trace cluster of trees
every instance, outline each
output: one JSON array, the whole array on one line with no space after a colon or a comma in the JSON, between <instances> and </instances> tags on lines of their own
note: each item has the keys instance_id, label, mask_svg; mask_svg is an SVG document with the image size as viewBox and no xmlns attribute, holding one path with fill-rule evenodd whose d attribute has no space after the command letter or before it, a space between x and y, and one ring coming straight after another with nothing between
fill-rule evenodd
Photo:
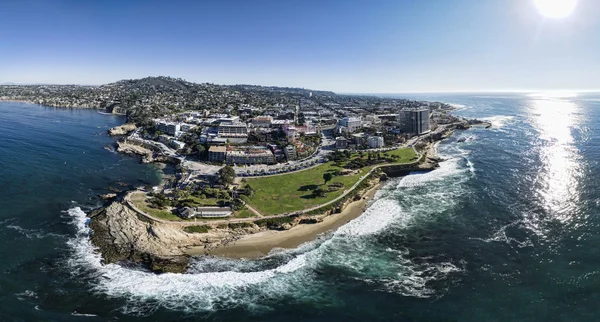
<instances>
[{"instance_id":1,"label":"cluster of trees","mask_svg":"<svg viewBox=\"0 0 600 322\"><path fill-rule=\"evenodd\" d=\"M380 152L367 152L365 157L365 153L361 151L358 155L361 157L351 160L344 165L344 168L351 169L359 169L368 166L373 165L390 162L394 162L398 160L400 156L394 155L390 155L386 153L381 154Z\"/></svg>"},{"instance_id":2,"label":"cluster of trees","mask_svg":"<svg viewBox=\"0 0 600 322\"><path fill-rule=\"evenodd\" d=\"M228 185L232 184L235 178L235 171L232 166L228 165L225 166L219 170L218 175L219 173L219 179L222 184Z\"/></svg>"},{"instance_id":3,"label":"cluster of trees","mask_svg":"<svg viewBox=\"0 0 600 322\"><path fill-rule=\"evenodd\" d=\"M172 205L172 201L163 193L150 193L151 198L148 201L149 205L154 208L160 209L164 209L164 208Z\"/></svg>"},{"instance_id":4,"label":"cluster of trees","mask_svg":"<svg viewBox=\"0 0 600 322\"><path fill-rule=\"evenodd\" d=\"M337 163L340 163L348 161L351 158L352 154L349 150L343 150L345 151L338 150L333 151L335 152L330 153L327 157L329 161L333 161Z\"/></svg>"},{"instance_id":5,"label":"cluster of trees","mask_svg":"<svg viewBox=\"0 0 600 322\"><path fill-rule=\"evenodd\" d=\"M208 151L206 145L200 143L198 139L201 133L202 129L201 127L198 127L193 130L185 134L181 139L186 145L182 152L184 154L189 156L193 156L200 160L206 160L208 156Z\"/></svg>"}]
</instances>

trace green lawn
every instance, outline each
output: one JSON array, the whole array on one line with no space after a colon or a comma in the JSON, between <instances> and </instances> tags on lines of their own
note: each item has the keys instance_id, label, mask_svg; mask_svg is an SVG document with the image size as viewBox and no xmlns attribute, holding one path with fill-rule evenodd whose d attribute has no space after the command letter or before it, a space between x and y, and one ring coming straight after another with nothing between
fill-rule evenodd
<instances>
[{"instance_id":1,"label":"green lawn","mask_svg":"<svg viewBox=\"0 0 600 322\"><path fill-rule=\"evenodd\" d=\"M146 195L143 193L137 192L132 194L130 200L132 201L136 208L156 218L161 219L175 221L186 221L170 211L166 210L162 210L150 207L146 202Z\"/></svg>"},{"instance_id":2,"label":"green lawn","mask_svg":"<svg viewBox=\"0 0 600 322\"><path fill-rule=\"evenodd\" d=\"M220 201L230 202L228 201L230 200L212 198L208 198L202 199L192 195L188 199L192 200L197 207L207 206L218 206Z\"/></svg>"},{"instance_id":3,"label":"green lawn","mask_svg":"<svg viewBox=\"0 0 600 322\"><path fill-rule=\"evenodd\" d=\"M246 218L255 217L255 215L246 208L243 209L238 211L236 211L234 212L233 217L238 218Z\"/></svg>"},{"instance_id":4,"label":"green lawn","mask_svg":"<svg viewBox=\"0 0 600 322\"><path fill-rule=\"evenodd\" d=\"M396 163L406 163L414 161L416 161L416 156L415 151L411 148L403 148L399 149L393 150L386 152L384 152L391 156L396 155L400 157Z\"/></svg>"},{"instance_id":5,"label":"green lawn","mask_svg":"<svg viewBox=\"0 0 600 322\"><path fill-rule=\"evenodd\" d=\"M371 170L372 166L363 167L357 175L334 176L328 185L335 182L340 182L344 184L344 188L337 191L327 193L325 197L312 197L312 190L320 186L325 189L323 178L323 174L328 171L342 170L342 168L335 165L334 162L328 162L319 166L300 172L262 178L248 178L247 181L255 190L254 195L247 200L250 205L254 207L264 215L268 216L272 215L292 212L316 206L330 201L343 194L345 190L353 186L359 179L364 174ZM405 148L386 152L390 155L397 155L401 157L396 163L405 163L414 161L415 153L412 148Z\"/></svg>"},{"instance_id":6,"label":"green lawn","mask_svg":"<svg viewBox=\"0 0 600 322\"><path fill-rule=\"evenodd\" d=\"M255 189L254 195L248 199L249 204L254 207L264 215L272 215L296 211L312 207L334 199L342 194L345 189L349 188L357 182L362 173L365 173L369 169L362 169L359 174L354 175L336 176L328 183L339 182L343 183L345 188L334 192L327 193L325 197L312 197L312 190L324 184L323 174L328 171L340 170L340 167L335 166L333 161L310 169L296 173L262 178L248 179L248 183Z\"/></svg>"}]
</instances>

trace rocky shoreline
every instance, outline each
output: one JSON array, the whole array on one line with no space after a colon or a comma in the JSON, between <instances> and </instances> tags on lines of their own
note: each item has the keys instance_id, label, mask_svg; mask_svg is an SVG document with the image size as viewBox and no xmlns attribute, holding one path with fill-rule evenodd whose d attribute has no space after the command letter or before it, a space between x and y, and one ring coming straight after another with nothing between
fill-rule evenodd
<instances>
[{"instance_id":1,"label":"rocky shoreline","mask_svg":"<svg viewBox=\"0 0 600 322\"><path fill-rule=\"evenodd\" d=\"M89 225L92 231L91 241L101 254L104 263L140 264L151 271L158 273L172 272L177 273L185 272L190 258L189 249L194 248L197 254L208 255L220 247L229 245L244 236L271 230L284 231L299 225L309 225L322 222L323 218L340 212L350 203L355 200L363 197L364 193L378 183L380 179L370 180L367 187L358 193L354 199L350 198L343 204L342 209L332 209L318 215L305 215L295 217L289 222L268 227L260 226L255 223L232 224L212 224L209 233L188 233L183 229L187 226L199 225L194 222L159 222L146 218L138 213L121 200L115 200L89 214L91 219Z\"/></svg>"},{"instance_id":2,"label":"rocky shoreline","mask_svg":"<svg viewBox=\"0 0 600 322\"><path fill-rule=\"evenodd\" d=\"M105 263L115 263L140 265L156 273L184 273L187 269L191 255L201 255L222 254L218 250L224 247L235 245L236 241L268 231L286 231L298 226L309 225L318 225L328 218L343 212L349 204L365 198L366 193L390 177L403 176L415 170L434 170L442 160L435 155L435 145L440 141L450 136L455 129L468 129L471 124L466 122L446 127L438 133L429 137L429 141L422 141L415 145L423 153L417 165L397 165L381 166L381 171L372 175L353 197L346 199L342 206L335 209L330 209L318 214L292 216L288 222L271 225L258 225L259 221L269 218L259 218L252 222L234 223L206 222L166 222L149 219L130 206L120 198L113 199L105 206L90 213L91 241L100 252ZM117 143L119 152L141 155L143 162L157 162L155 151L122 140ZM185 226L204 225L209 227L208 231L203 233L185 232Z\"/></svg>"}]
</instances>

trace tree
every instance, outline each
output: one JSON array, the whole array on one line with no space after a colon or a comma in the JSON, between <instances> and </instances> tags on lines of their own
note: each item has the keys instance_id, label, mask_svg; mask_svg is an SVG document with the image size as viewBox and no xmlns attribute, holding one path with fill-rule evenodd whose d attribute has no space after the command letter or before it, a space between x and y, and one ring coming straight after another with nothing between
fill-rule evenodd
<instances>
[{"instance_id":1,"label":"tree","mask_svg":"<svg viewBox=\"0 0 600 322\"><path fill-rule=\"evenodd\" d=\"M332 173L328 172L326 172L323 174L324 184L327 184L327 182L331 181L333 177Z\"/></svg>"},{"instance_id":2,"label":"tree","mask_svg":"<svg viewBox=\"0 0 600 322\"><path fill-rule=\"evenodd\" d=\"M244 194L250 197L254 194L255 191L253 187L248 184L246 184L244 188Z\"/></svg>"},{"instance_id":3,"label":"tree","mask_svg":"<svg viewBox=\"0 0 600 322\"><path fill-rule=\"evenodd\" d=\"M241 199L237 198L236 198L231 201L231 208L234 210L242 210L244 207L245 206L244 203Z\"/></svg>"},{"instance_id":4,"label":"tree","mask_svg":"<svg viewBox=\"0 0 600 322\"><path fill-rule=\"evenodd\" d=\"M235 170L229 165L227 165L222 168L218 172L222 183L229 185L233 183L235 176Z\"/></svg>"},{"instance_id":5,"label":"tree","mask_svg":"<svg viewBox=\"0 0 600 322\"><path fill-rule=\"evenodd\" d=\"M325 197L325 195L326 191L323 189L319 187L313 190L313 195L319 197Z\"/></svg>"}]
</instances>

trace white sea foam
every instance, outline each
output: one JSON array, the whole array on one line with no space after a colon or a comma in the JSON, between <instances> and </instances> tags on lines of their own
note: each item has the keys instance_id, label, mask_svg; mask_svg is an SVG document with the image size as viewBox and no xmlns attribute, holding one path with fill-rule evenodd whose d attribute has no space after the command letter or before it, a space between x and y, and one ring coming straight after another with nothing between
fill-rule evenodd
<instances>
[{"instance_id":1,"label":"white sea foam","mask_svg":"<svg viewBox=\"0 0 600 322\"><path fill-rule=\"evenodd\" d=\"M25 290L24 292L15 294L15 295L19 300L23 301L27 299L37 299L38 297L37 293L31 290Z\"/></svg>"},{"instance_id":2,"label":"white sea foam","mask_svg":"<svg viewBox=\"0 0 600 322\"><path fill-rule=\"evenodd\" d=\"M7 225L4 227L14 230L23 235L29 239L42 239L52 237L57 238L60 238L65 237L59 234L51 233L44 232L43 230L29 229L23 228L17 225L11 224L12 225Z\"/></svg>"},{"instance_id":3,"label":"white sea foam","mask_svg":"<svg viewBox=\"0 0 600 322\"><path fill-rule=\"evenodd\" d=\"M73 224L77 227L78 237L70 241L69 245L75 250L75 255L69 262L70 266L77 270L75 273L81 273L82 269L92 268L97 271L97 275L101 277L96 282L94 289L113 297L125 296L134 302L146 300L153 300L168 308L177 308L187 310L211 310L216 301L229 303L231 305L244 304L237 301L250 303L246 297L251 294L244 294L248 287L263 283L280 275L293 272L300 269L306 265L305 255L301 255L276 268L257 272L236 272L232 271L218 272L210 272L198 274L176 274L168 273L160 275L133 269L129 269L115 264L101 264L101 258L87 237L91 230L86 226L87 216L80 208L74 208L67 211L73 218ZM277 285L276 289L285 289L284 285Z\"/></svg>"},{"instance_id":4,"label":"white sea foam","mask_svg":"<svg viewBox=\"0 0 600 322\"><path fill-rule=\"evenodd\" d=\"M100 255L91 243L89 236L88 217L78 206L67 210L78 235L67 243L75 251L67 265L76 276L90 280L90 286L94 291L107 296L127 299L127 303L122 309L125 314L147 314L160 307L191 312L236 307L243 307L254 310L267 309L260 304L283 298L328 297L330 293L316 280L315 269L324 266L334 266L346 271L354 273L376 282L379 289L411 296L428 296L434 291L426 288L428 281L455 271L451 263L431 267L416 265L404 259L402 252L397 254L397 261L387 250L379 248L371 236L384 232L390 227L406 227L421 211L418 207L406 211L396 198L404 192L402 188L417 187L436 180L440 180L465 170L459 168L458 157L441 164L440 169L427 173L410 175L398 180L396 190L385 189L378 191L373 201L364 214L341 227L327 238L307 243L294 250L285 250L261 260L237 260L218 258L201 258L193 261L187 274L157 274L113 264L102 264ZM412 202L423 196L410 196ZM442 201L452 197L443 195ZM439 208L447 205L441 202ZM436 194L435 190L426 193Z\"/></svg>"},{"instance_id":5,"label":"white sea foam","mask_svg":"<svg viewBox=\"0 0 600 322\"><path fill-rule=\"evenodd\" d=\"M398 189L402 188L423 186L430 182L442 180L450 176L456 175L465 171L461 168L458 163L461 158L454 157L452 158L440 163L440 167L433 171L421 173L414 173L408 176L403 177L398 183L397 186Z\"/></svg>"},{"instance_id":6,"label":"white sea foam","mask_svg":"<svg viewBox=\"0 0 600 322\"><path fill-rule=\"evenodd\" d=\"M533 246L532 241L528 239L524 241L521 241L515 238L508 236L506 230L508 228L521 225L523 223L520 221L516 221L509 224L505 225L501 227L488 238L477 238L475 237L471 239L477 240L488 243L493 242L499 242L509 244L513 244L520 248L528 247Z\"/></svg>"},{"instance_id":7,"label":"white sea foam","mask_svg":"<svg viewBox=\"0 0 600 322\"><path fill-rule=\"evenodd\" d=\"M514 120L514 116L499 115L488 117L486 117L481 119L490 122L492 125L492 129L499 129L509 124Z\"/></svg>"},{"instance_id":8,"label":"white sea foam","mask_svg":"<svg viewBox=\"0 0 600 322\"><path fill-rule=\"evenodd\" d=\"M446 103L449 105L457 109L463 109L467 107L467 106L463 104L453 103Z\"/></svg>"}]
</instances>

